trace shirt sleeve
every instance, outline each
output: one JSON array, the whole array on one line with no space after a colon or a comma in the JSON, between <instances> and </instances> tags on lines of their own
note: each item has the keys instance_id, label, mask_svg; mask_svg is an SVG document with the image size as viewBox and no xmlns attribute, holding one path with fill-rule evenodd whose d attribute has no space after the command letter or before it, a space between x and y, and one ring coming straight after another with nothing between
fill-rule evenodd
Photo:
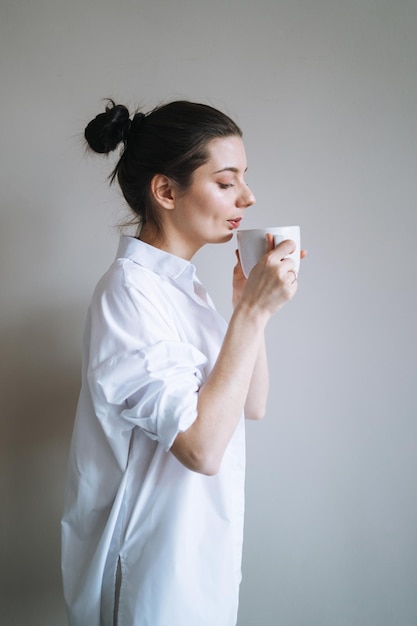
<instances>
[{"instance_id":1,"label":"shirt sleeve","mask_svg":"<svg viewBox=\"0 0 417 626\"><path fill-rule=\"evenodd\" d=\"M159 442L168 450L172 445L177 434L187 429L197 417L198 391L204 381L204 369L207 362L206 356L194 346L182 341L166 306L163 310L141 291L117 288L104 292L94 299L90 311L90 341L87 377L95 412L109 438L117 430L129 430L135 427L141 428L150 438Z\"/></svg>"}]
</instances>

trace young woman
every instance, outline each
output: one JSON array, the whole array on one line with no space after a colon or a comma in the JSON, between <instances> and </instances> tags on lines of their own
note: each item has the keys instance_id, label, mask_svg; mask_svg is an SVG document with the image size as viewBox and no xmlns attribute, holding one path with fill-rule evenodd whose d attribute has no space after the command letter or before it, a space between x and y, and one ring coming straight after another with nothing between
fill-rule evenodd
<instances>
[{"instance_id":1,"label":"young woman","mask_svg":"<svg viewBox=\"0 0 417 626\"><path fill-rule=\"evenodd\" d=\"M268 251L246 280L238 260L233 276L233 313L228 326L217 312L189 260L204 244L228 242L255 199L245 181L246 157L240 129L230 118L210 106L180 101L162 106L147 114L136 113L131 121L126 107L112 103L87 126L84 137L95 152L108 153L121 144L122 154L114 172L126 200L138 219L137 237L122 237L116 259L99 283L91 300L84 338L82 385L71 447L62 532L64 590L70 626L232 626L236 625L241 564L244 502L244 418L259 419L264 413L269 382L263 332L270 317L292 298L297 287L293 261L284 257L295 249L290 240L273 249L272 237L268 236Z\"/></svg>"}]
</instances>

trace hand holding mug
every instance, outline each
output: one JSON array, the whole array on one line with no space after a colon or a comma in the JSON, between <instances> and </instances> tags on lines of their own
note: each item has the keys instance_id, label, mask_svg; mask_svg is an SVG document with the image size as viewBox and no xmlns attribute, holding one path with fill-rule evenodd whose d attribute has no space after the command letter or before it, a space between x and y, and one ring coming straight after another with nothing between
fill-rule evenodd
<instances>
[{"instance_id":1,"label":"hand holding mug","mask_svg":"<svg viewBox=\"0 0 417 626\"><path fill-rule=\"evenodd\" d=\"M234 276L234 286L243 286L244 276L249 277L245 291L245 299L251 305L272 313L277 310L292 298L297 289L297 278L301 259L305 256L306 252L300 250L300 231L298 226L238 231L238 258L241 262L235 267ZM235 304L238 299L234 296Z\"/></svg>"},{"instance_id":2,"label":"hand holding mug","mask_svg":"<svg viewBox=\"0 0 417 626\"><path fill-rule=\"evenodd\" d=\"M282 241L291 240L295 243L295 248L288 256L293 259L295 265L294 270L297 277L300 266L300 260L302 256L300 249L300 226L285 226L283 227L277 227L253 229L242 229L237 232L238 249L244 275L248 277L251 270L268 250L267 234L272 234L275 247L279 245Z\"/></svg>"}]
</instances>

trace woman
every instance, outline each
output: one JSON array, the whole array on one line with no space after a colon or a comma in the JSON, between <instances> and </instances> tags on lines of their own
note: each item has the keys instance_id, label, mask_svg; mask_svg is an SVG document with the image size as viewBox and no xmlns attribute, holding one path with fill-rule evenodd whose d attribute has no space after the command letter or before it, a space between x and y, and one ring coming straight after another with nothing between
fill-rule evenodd
<instances>
[{"instance_id":1,"label":"woman","mask_svg":"<svg viewBox=\"0 0 417 626\"><path fill-rule=\"evenodd\" d=\"M98 284L89 310L84 339L82 385L71 447L64 514L62 524L64 590L70 626L231 626L236 625L242 549L244 471L244 418L259 419L264 414L268 385L268 375L263 330L272 315L293 297L297 287L293 261L284 257L295 249L289 240L273 249L272 237L268 236L268 251L246 280L238 260L233 277L233 313L228 327L218 314L189 261L204 244L228 242L255 198L245 181L246 158L240 129L229 117L209 106L186 102L172 102L145 115L137 112L131 121L126 107L112 103L85 128L87 143L95 152L108 153L122 143L122 154L113 174L138 221L137 237L122 237L116 260Z\"/></svg>"}]
</instances>

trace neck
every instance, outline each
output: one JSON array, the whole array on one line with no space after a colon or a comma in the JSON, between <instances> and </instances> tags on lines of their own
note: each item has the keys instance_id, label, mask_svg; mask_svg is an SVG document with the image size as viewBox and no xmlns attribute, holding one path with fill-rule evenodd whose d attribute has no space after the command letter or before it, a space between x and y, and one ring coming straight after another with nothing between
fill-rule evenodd
<instances>
[{"instance_id":1,"label":"neck","mask_svg":"<svg viewBox=\"0 0 417 626\"><path fill-rule=\"evenodd\" d=\"M138 239L148 244L186 260L190 261L199 248L197 245L191 246L179 236L171 236L161 229L160 231L156 231L156 229L149 224L145 224L137 236Z\"/></svg>"}]
</instances>

